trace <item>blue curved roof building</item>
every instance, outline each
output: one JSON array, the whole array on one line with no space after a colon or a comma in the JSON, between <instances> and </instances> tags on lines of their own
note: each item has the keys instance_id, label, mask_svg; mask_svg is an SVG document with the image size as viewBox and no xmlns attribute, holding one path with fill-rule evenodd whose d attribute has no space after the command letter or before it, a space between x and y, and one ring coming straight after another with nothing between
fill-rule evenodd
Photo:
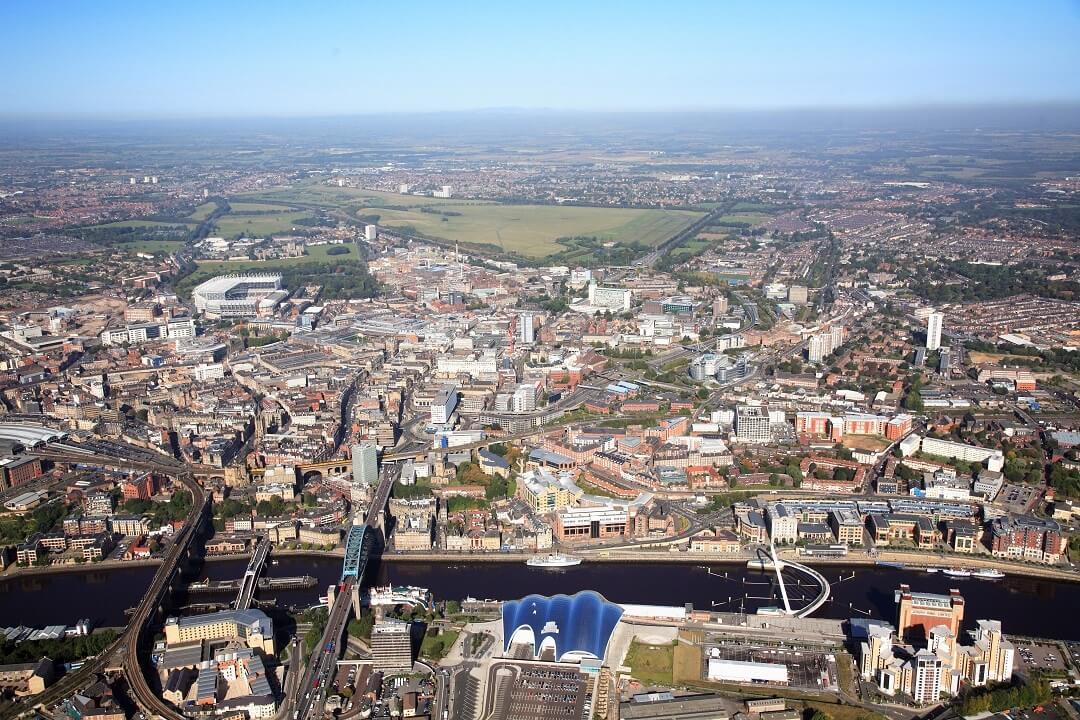
<instances>
[{"instance_id":1,"label":"blue curved roof building","mask_svg":"<svg viewBox=\"0 0 1080 720\"><path fill-rule=\"evenodd\" d=\"M544 649L552 648L557 662L569 655L584 655L602 659L611 636L623 613L621 606L609 602L595 591L583 591L570 596L562 594L549 597L533 594L520 600L504 602L502 609L504 652L508 652L511 644L516 640L520 642L531 641L534 649L534 658L539 658Z\"/></svg>"}]
</instances>

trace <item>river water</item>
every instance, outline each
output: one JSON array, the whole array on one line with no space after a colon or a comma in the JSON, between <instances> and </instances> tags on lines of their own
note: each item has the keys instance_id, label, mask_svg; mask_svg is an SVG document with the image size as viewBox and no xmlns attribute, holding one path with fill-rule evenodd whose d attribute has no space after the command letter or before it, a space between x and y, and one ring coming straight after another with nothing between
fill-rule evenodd
<instances>
[{"instance_id":1,"label":"river water","mask_svg":"<svg viewBox=\"0 0 1080 720\"><path fill-rule=\"evenodd\" d=\"M526 567L524 563L435 563L394 561L381 563L374 573L376 584L417 585L430 589L437 600L471 597L504 600L520 598L531 593L556 594L592 589L614 602L665 605L691 604L696 608L738 612L741 600L748 612L760 606L781 604L773 585L774 574L751 571L734 564L711 564L713 576L702 566L684 563L589 563L554 571ZM943 593L958 587L966 599L965 626L972 627L978 618L1000 619L1007 633L1080 640L1080 624L1069 620L1080 606L1080 584L1013 575L1001 580L954 579L937 574L874 567L817 566L832 584L832 598L815 616L842 619L853 617L895 618L893 593L902 582L918 591ZM133 566L111 569L18 576L0 580L0 626L70 624L87 617L97 625L120 626L125 623L124 609L137 605L157 566ZM316 588L275 592L272 596L280 607L312 605L339 577L341 560L337 558L291 556L267 567L268 576L313 575L320 580ZM239 578L247 564L242 559L206 562L197 576L219 580ZM794 606L798 597L813 596L812 588L800 588L793 579L788 585ZM229 595L210 595L198 599L229 602Z\"/></svg>"}]
</instances>

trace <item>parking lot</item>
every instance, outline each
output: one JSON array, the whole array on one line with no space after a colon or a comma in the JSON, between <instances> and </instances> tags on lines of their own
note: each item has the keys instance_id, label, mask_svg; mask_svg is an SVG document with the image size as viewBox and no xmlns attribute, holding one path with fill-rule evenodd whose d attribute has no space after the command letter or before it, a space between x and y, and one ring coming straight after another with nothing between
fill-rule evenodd
<instances>
[{"instance_id":1,"label":"parking lot","mask_svg":"<svg viewBox=\"0 0 1080 720\"><path fill-rule=\"evenodd\" d=\"M491 668L489 682L494 681L493 687L495 700L490 717L496 720L547 720L562 718L569 720L584 717L588 683L585 676L576 670L565 666L523 665L501 663Z\"/></svg>"},{"instance_id":2,"label":"parking lot","mask_svg":"<svg viewBox=\"0 0 1080 720\"><path fill-rule=\"evenodd\" d=\"M1013 640L1016 650L1015 669L1020 672L1025 673L1035 670L1054 673L1061 672L1067 672L1068 666L1060 646L1055 643L1040 643L1024 640Z\"/></svg>"}]
</instances>

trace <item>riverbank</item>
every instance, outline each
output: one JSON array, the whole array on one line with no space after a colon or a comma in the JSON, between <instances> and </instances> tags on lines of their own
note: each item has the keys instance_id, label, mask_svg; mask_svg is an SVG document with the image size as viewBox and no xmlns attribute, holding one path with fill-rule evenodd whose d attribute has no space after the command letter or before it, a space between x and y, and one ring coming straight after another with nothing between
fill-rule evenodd
<instances>
[{"instance_id":1,"label":"riverbank","mask_svg":"<svg viewBox=\"0 0 1080 720\"><path fill-rule=\"evenodd\" d=\"M75 573L108 572L120 569L128 568L160 565L162 561L158 558L117 561L108 560L92 563L20 567L13 564L0 573L0 579L39 575L51 575L65 573Z\"/></svg>"},{"instance_id":2,"label":"riverbank","mask_svg":"<svg viewBox=\"0 0 1080 720\"><path fill-rule=\"evenodd\" d=\"M879 562L903 563L907 569L920 570L930 567L945 568L962 566L970 569L991 568L1012 575L1080 583L1080 573L1062 568L1012 562L1000 559L980 556L948 556L926 553L882 550L872 557L861 553L840 557L821 557L797 555L793 550L781 550L780 558L806 565L822 566L880 567ZM651 563L729 565L743 567L757 555L743 553L722 555L700 553L640 550L583 550L569 553L582 558L583 564L596 563L612 564L629 563ZM479 563L524 563L532 553L410 553L386 553L381 558L383 562L439 562L453 565Z\"/></svg>"},{"instance_id":3,"label":"riverbank","mask_svg":"<svg viewBox=\"0 0 1080 720\"><path fill-rule=\"evenodd\" d=\"M1080 574L1074 570L1031 563L1021 563L979 555L950 555L898 550L880 549L875 556L868 556L858 550L844 557L798 556L792 548L779 549L779 557L806 565L858 567L880 567L881 562L902 563L906 569L917 571L930 567L942 569L952 567L997 569L1008 575L1030 577L1074 583L1080 583ZM744 553L718 555L680 551L625 549L582 548L576 551L571 548L568 553L582 558L583 563L625 564L642 563L731 565L742 568L757 555ZM381 563L439 563L453 565L478 564L523 564L535 553L521 552L397 552L389 551L380 556ZM114 571L120 569L160 565L160 558L67 565L18 567L13 565L0 574L0 579L70 573ZM322 558L343 559L344 548L329 550L274 548L270 558ZM247 560L249 553L234 553L204 557L203 562L211 564Z\"/></svg>"},{"instance_id":4,"label":"riverbank","mask_svg":"<svg viewBox=\"0 0 1080 720\"><path fill-rule=\"evenodd\" d=\"M840 558L810 557L781 554L781 559L788 558L806 565L816 565L864 567L870 566L879 567L879 562L901 563L909 570L924 570L928 567L942 569L953 567L997 569L1008 575L1030 577L1074 583L1080 583L1080 574L1073 570L1050 566L1014 562L974 555L961 557L953 556L944 557L927 553L896 551L880 551L875 557L849 556Z\"/></svg>"}]
</instances>

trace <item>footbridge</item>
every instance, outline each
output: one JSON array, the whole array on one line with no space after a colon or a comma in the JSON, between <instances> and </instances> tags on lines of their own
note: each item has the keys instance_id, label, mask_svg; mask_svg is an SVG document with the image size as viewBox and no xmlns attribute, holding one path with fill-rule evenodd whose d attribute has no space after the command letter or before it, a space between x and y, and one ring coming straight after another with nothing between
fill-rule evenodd
<instances>
[{"instance_id":1,"label":"footbridge","mask_svg":"<svg viewBox=\"0 0 1080 720\"><path fill-rule=\"evenodd\" d=\"M775 571L783 605L783 607L778 609L781 614L802 618L807 617L818 610L829 599L831 592L831 585L820 572L804 564L779 559L774 545L771 541L767 552L763 549L759 549L759 558L747 562L748 568L765 570L770 569ZM803 574L815 582L818 588L818 593L809 604L800 608L792 608L782 571L786 569Z\"/></svg>"}]
</instances>

